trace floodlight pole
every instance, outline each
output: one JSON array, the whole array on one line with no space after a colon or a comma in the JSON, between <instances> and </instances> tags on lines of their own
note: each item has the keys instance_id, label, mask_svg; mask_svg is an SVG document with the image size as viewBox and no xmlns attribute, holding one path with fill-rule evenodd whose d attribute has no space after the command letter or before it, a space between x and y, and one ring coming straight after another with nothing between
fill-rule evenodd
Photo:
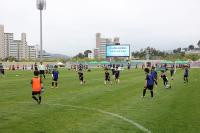
<instances>
[{"instance_id":1,"label":"floodlight pole","mask_svg":"<svg viewBox=\"0 0 200 133\"><path fill-rule=\"evenodd\" d=\"M43 56L43 40L42 36L43 38L42 33L42 10L46 9L46 0L37 0L36 5L37 5L37 9L40 10L40 62L42 62Z\"/></svg>"},{"instance_id":2,"label":"floodlight pole","mask_svg":"<svg viewBox=\"0 0 200 133\"><path fill-rule=\"evenodd\" d=\"M43 53L43 45L42 32L42 10L40 10L40 63L42 61Z\"/></svg>"}]
</instances>

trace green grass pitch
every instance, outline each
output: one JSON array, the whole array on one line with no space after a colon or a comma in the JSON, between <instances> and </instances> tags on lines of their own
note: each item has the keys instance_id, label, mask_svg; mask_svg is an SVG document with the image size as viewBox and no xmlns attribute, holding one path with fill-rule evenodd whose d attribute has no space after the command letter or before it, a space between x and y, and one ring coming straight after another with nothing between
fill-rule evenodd
<instances>
[{"instance_id":1,"label":"green grass pitch","mask_svg":"<svg viewBox=\"0 0 200 133\"><path fill-rule=\"evenodd\" d=\"M0 77L0 133L141 133L145 132L144 128L154 133L196 133L200 132L200 69L190 69L189 84L183 84L183 70L178 70L173 81L171 81L172 87L171 89L164 89L163 87L162 80L159 80L159 84L157 88L154 89L155 93L155 97L152 100L148 90L145 98L141 98L145 77L144 72L140 69L125 70L121 72L120 79L121 81L119 85L104 85L104 71L100 69L95 69L90 72L85 72L86 84L84 85L79 84L77 72L60 69L59 88L57 89L51 89L51 75L47 75L47 79L45 81L44 79L45 91L42 96L42 102L39 106L31 97L31 86L30 81L34 73L30 71L7 71L5 77ZM143 126L140 128L133 123Z\"/></svg>"}]
</instances>

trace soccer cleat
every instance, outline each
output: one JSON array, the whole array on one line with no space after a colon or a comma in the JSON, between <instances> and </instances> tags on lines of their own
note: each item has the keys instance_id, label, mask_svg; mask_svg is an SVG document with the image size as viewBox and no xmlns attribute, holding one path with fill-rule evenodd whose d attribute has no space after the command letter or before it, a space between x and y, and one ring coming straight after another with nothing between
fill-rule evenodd
<instances>
[{"instance_id":1,"label":"soccer cleat","mask_svg":"<svg viewBox=\"0 0 200 133\"><path fill-rule=\"evenodd\" d=\"M39 103L39 101L40 100L36 99L37 103Z\"/></svg>"}]
</instances>

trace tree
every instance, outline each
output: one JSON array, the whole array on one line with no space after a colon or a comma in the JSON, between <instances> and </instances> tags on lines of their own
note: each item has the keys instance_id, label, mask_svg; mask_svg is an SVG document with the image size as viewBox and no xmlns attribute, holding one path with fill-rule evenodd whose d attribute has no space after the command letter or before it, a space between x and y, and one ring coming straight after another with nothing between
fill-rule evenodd
<instances>
[{"instance_id":1,"label":"tree","mask_svg":"<svg viewBox=\"0 0 200 133\"><path fill-rule=\"evenodd\" d=\"M88 54L93 52L90 50L85 50L84 53L85 57L88 57Z\"/></svg>"},{"instance_id":2,"label":"tree","mask_svg":"<svg viewBox=\"0 0 200 133\"><path fill-rule=\"evenodd\" d=\"M82 58L81 59L85 57L84 54L80 53L74 57L78 58Z\"/></svg>"},{"instance_id":3,"label":"tree","mask_svg":"<svg viewBox=\"0 0 200 133\"><path fill-rule=\"evenodd\" d=\"M132 52L132 56L136 57L134 58L144 59L147 53L146 52L147 49L150 55L150 59L161 59L166 58L169 54L165 52L159 51L161 50L155 50L157 49L150 47L148 47L143 50L138 51L134 52Z\"/></svg>"},{"instance_id":4,"label":"tree","mask_svg":"<svg viewBox=\"0 0 200 133\"><path fill-rule=\"evenodd\" d=\"M197 44L200 49L200 39L199 42Z\"/></svg>"},{"instance_id":5,"label":"tree","mask_svg":"<svg viewBox=\"0 0 200 133\"><path fill-rule=\"evenodd\" d=\"M181 48L177 48L177 52L180 53L181 53Z\"/></svg>"},{"instance_id":6,"label":"tree","mask_svg":"<svg viewBox=\"0 0 200 133\"><path fill-rule=\"evenodd\" d=\"M175 55L177 53L177 49L174 49L173 52Z\"/></svg>"},{"instance_id":7,"label":"tree","mask_svg":"<svg viewBox=\"0 0 200 133\"><path fill-rule=\"evenodd\" d=\"M185 55L186 59L191 59L189 60L195 61L199 59L200 57L200 55L190 54L189 55Z\"/></svg>"},{"instance_id":8,"label":"tree","mask_svg":"<svg viewBox=\"0 0 200 133\"><path fill-rule=\"evenodd\" d=\"M14 61L18 61L17 60L15 57L11 56L7 57L3 60L6 61L12 61L10 62Z\"/></svg>"},{"instance_id":9,"label":"tree","mask_svg":"<svg viewBox=\"0 0 200 133\"><path fill-rule=\"evenodd\" d=\"M188 48L190 50L194 50L194 45L189 45Z\"/></svg>"}]
</instances>

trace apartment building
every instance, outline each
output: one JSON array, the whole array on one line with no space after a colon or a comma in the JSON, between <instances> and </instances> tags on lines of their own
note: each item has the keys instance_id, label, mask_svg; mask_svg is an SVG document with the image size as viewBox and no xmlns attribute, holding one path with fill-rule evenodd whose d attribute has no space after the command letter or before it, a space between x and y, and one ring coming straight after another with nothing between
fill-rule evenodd
<instances>
[{"instance_id":1,"label":"apartment building","mask_svg":"<svg viewBox=\"0 0 200 133\"><path fill-rule=\"evenodd\" d=\"M19 60L26 59L36 59L38 56L38 51L37 46L28 46L27 42L26 33L21 33L21 39L19 40L15 40L14 38L14 34L12 33L4 33L4 25L0 25L0 58L2 59L6 58L10 56L14 57Z\"/></svg>"},{"instance_id":2,"label":"apartment building","mask_svg":"<svg viewBox=\"0 0 200 133\"><path fill-rule=\"evenodd\" d=\"M101 58L105 59L106 57L106 45L110 44L119 45L120 45L120 38L118 37L113 38L115 39L107 38L103 38L101 34L102 33L96 33L96 48L94 50L94 57L99 58Z\"/></svg>"}]
</instances>

